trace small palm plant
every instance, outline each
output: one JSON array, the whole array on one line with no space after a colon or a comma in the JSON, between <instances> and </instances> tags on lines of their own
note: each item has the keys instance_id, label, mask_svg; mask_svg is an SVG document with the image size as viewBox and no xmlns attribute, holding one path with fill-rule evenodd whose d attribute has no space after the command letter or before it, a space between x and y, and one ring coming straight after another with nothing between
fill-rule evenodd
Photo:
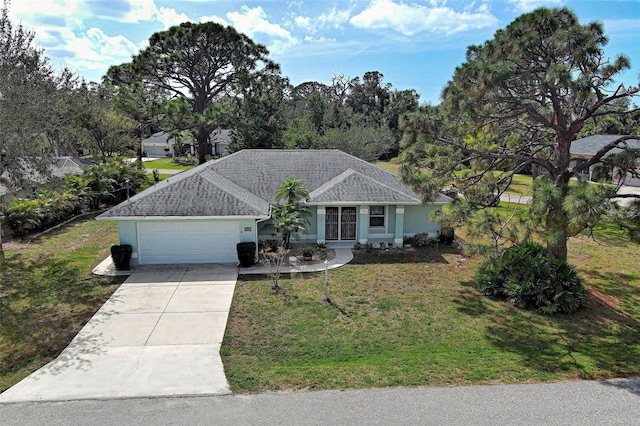
<instances>
[{"instance_id":1,"label":"small palm plant","mask_svg":"<svg viewBox=\"0 0 640 426\"><path fill-rule=\"evenodd\" d=\"M303 181L291 177L286 179L279 187L275 195L276 202L280 202L283 198L286 204L275 206L272 213L273 225L277 232L281 233L284 248L288 249L291 235L301 232L306 232L309 225L309 218L310 214L308 208L303 203L309 196L308 191Z\"/></svg>"}]
</instances>

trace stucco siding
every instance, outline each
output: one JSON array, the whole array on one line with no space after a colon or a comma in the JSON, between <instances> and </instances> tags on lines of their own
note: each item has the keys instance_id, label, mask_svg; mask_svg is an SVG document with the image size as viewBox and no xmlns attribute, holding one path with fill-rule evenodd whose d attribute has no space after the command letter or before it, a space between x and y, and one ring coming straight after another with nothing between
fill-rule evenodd
<instances>
[{"instance_id":1,"label":"stucco siding","mask_svg":"<svg viewBox=\"0 0 640 426\"><path fill-rule=\"evenodd\" d=\"M119 241L121 245L132 245L132 252L131 265L135 266L138 265L138 252L137 229L137 223L133 221L118 221L119 235Z\"/></svg>"},{"instance_id":2,"label":"stucco siding","mask_svg":"<svg viewBox=\"0 0 640 426\"><path fill-rule=\"evenodd\" d=\"M240 234L240 242L256 242L257 244L256 237L256 221L251 219L239 220Z\"/></svg>"},{"instance_id":3,"label":"stucco siding","mask_svg":"<svg viewBox=\"0 0 640 426\"><path fill-rule=\"evenodd\" d=\"M411 236L420 233L427 233L434 236L439 232L440 228L439 226L429 220L430 213L440 207L437 206L422 205L418 206L405 206L404 221L404 235L409 235Z\"/></svg>"}]
</instances>

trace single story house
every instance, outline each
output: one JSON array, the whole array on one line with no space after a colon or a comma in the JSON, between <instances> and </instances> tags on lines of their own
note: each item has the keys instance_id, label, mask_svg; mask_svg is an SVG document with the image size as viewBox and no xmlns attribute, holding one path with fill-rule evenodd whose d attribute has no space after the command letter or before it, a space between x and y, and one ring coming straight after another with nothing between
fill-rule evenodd
<instances>
[{"instance_id":1,"label":"single story house","mask_svg":"<svg viewBox=\"0 0 640 426\"><path fill-rule=\"evenodd\" d=\"M102 214L96 219L118 221L120 244L132 245L133 252L131 264L192 263L228 263L237 261L236 243L241 242L258 242L271 238L272 229L267 226L278 187L286 178L293 177L304 181L310 194L306 204L312 213L308 234L297 235L299 242L326 243L330 246L351 246L356 242L391 243L401 247L404 237L426 232L435 239L439 234L439 226L429 221L429 213L452 200L443 195L431 203L421 203L421 197L399 181L395 174L338 150L244 150L206 163L162 181Z\"/></svg>"},{"instance_id":2,"label":"single story house","mask_svg":"<svg viewBox=\"0 0 640 426\"><path fill-rule=\"evenodd\" d=\"M587 161L600 151L604 147L610 143L622 137L622 135L594 135L573 141L571 145L571 152L573 167L581 161ZM622 184L632 186L640 186L640 178L628 174ZM631 139L626 141L629 147L633 149L640 149L640 140L635 139ZM618 169L614 168L612 177L615 184L620 183L621 176ZM613 148L607 155L615 154L621 152L621 148ZM589 169L589 180L592 180L593 166ZM638 173L640 173L640 162L637 168Z\"/></svg>"},{"instance_id":3,"label":"single story house","mask_svg":"<svg viewBox=\"0 0 640 426\"><path fill-rule=\"evenodd\" d=\"M144 157L155 158L172 157L176 154L175 149L176 141L174 137L169 137L168 133L164 132L158 132L141 141L141 148ZM218 157L223 155L226 148L230 142L230 130L224 129L220 129L213 131L210 138L212 147L211 155ZM192 139L183 132L184 136L183 143L183 151L195 156L195 149Z\"/></svg>"}]
</instances>

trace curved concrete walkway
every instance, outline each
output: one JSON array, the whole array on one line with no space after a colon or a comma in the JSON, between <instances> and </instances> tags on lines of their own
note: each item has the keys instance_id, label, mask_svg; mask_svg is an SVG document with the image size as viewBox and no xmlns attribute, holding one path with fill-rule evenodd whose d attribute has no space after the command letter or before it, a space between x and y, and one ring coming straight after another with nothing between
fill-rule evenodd
<instances>
[{"instance_id":1,"label":"curved concrete walkway","mask_svg":"<svg viewBox=\"0 0 640 426\"><path fill-rule=\"evenodd\" d=\"M90 320L69 345L57 358L0 395L0 402L43 401L187 395L221 395L230 393L219 352L237 279L237 267L233 265L151 265L138 267Z\"/></svg>"},{"instance_id":2,"label":"curved concrete walkway","mask_svg":"<svg viewBox=\"0 0 640 426\"><path fill-rule=\"evenodd\" d=\"M324 271L326 269L334 269L342 266L350 262L353 258L353 254L351 248L334 248L335 257L327 262L327 264L320 262L308 263L303 261L295 265L287 266L282 267L281 273L303 273ZM261 274L266 274L270 273L269 268L261 265L257 265L247 268L239 268L238 274L242 275Z\"/></svg>"}]
</instances>

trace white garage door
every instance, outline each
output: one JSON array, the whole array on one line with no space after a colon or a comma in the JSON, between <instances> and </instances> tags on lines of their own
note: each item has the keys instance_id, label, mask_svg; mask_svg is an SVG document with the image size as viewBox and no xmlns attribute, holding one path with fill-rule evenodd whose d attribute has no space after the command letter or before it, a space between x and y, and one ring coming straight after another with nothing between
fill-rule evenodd
<instances>
[{"instance_id":1,"label":"white garage door","mask_svg":"<svg viewBox=\"0 0 640 426\"><path fill-rule=\"evenodd\" d=\"M177 221L173 222L138 222L138 256L140 264L195 263L234 263L238 261L237 256L236 245L239 241L239 223L235 221L200 221L184 222Z\"/></svg>"}]
</instances>

